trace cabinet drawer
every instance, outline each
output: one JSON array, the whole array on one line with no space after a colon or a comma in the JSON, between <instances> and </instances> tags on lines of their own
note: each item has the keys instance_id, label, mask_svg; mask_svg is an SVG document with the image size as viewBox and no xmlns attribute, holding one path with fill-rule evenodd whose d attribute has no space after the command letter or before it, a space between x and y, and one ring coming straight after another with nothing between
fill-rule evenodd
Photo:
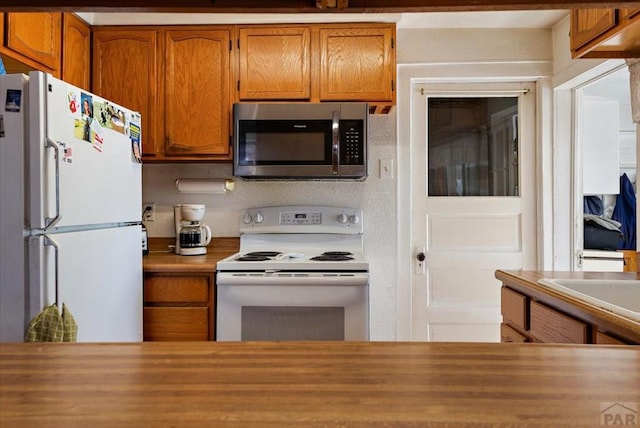
<instances>
[{"instance_id":1,"label":"cabinet drawer","mask_svg":"<svg viewBox=\"0 0 640 428\"><path fill-rule=\"evenodd\" d=\"M521 334L509 326L503 323L501 326L501 342L505 343L514 342L519 343L527 341L527 337Z\"/></svg>"},{"instance_id":2,"label":"cabinet drawer","mask_svg":"<svg viewBox=\"0 0 640 428\"><path fill-rule=\"evenodd\" d=\"M209 282L208 277L170 276L147 276L144 282L144 302L196 302L207 303L209 300Z\"/></svg>"},{"instance_id":3,"label":"cabinet drawer","mask_svg":"<svg viewBox=\"0 0 640 428\"><path fill-rule=\"evenodd\" d=\"M581 344L588 343L587 339L588 325L560 312L533 301L530 303L530 333L538 340L545 343L574 343Z\"/></svg>"},{"instance_id":4,"label":"cabinet drawer","mask_svg":"<svg viewBox=\"0 0 640 428\"><path fill-rule=\"evenodd\" d=\"M209 339L208 309L205 307L145 307L143 314L143 331L143 336L145 341L205 341Z\"/></svg>"},{"instance_id":5,"label":"cabinet drawer","mask_svg":"<svg viewBox=\"0 0 640 428\"><path fill-rule=\"evenodd\" d=\"M504 320L508 320L513 325L525 330L529 330L527 312L527 297L507 287L503 286L501 290L501 311Z\"/></svg>"},{"instance_id":6,"label":"cabinet drawer","mask_svg":"<svg viewBox=\"0 0 640 428\"><path fill-rule=\"evenodd\" d=\"M597 344L620 345L627 345L630 343L627 343L621 340L602 332L596 332L595 343Z\"/></svg>"}]
</instances>

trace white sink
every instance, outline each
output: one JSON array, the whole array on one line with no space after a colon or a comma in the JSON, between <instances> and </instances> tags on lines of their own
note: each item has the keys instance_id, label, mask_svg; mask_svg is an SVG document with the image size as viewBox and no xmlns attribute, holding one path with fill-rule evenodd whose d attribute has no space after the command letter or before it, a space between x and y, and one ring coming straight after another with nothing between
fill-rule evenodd
<instances>
[{"instance_id":1,"label":"white sink","mask_svg":"<svg viewBox=\"0 0 640 428\"><path fill-rule=\"evenodd\" d=\"M587 302L599 307L617 314L640 322L640 280L615 280L593 279L557 279L549 278L539 280L538 283L542 285L562 292L566 294Z\"/></svg>"}]
</instances>

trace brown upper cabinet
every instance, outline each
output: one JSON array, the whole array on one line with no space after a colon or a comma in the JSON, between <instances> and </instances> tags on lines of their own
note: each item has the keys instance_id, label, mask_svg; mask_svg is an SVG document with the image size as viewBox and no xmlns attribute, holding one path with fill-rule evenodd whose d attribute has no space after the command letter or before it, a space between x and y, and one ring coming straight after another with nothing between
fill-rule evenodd
<instances>
[{"instance_id":1,"label":"brown upper cabinet","mask_svg":"<svg viewBox=\"0 0 640 428\"><path fill-rule=\"evenodd\" d=\"M238 68L237 97L238 101L263 100L284 100L317 102L328 101L368 101L372 106L372 112L386 112L395 102L395 24L368 23L364 24L330 24L246 26L238 26Z\"/></svg>"},{"instance_id":2,"label":"brown upper cabinet","mask_svg":"<svg viewBox=\"0 0 640 428\"><path fill-rule=\"evenodd\" d=\"M238 78L237 87L239 100L277 100L281 99L296 100L307 100L311 98L311 26L289 27L276 26L274 27L240 27L238 31Z\"/></svg>"},{"instance_id":3,"label":"brown upper cabinet","mask_svg":"<svg viewBox=\"0 0 640 428\"><path fill-rule=\"evenodd\" d=\"M231 116L230 87L230 48L231 32L230 28L216 27L216 29L192 29L170 30L163 32L165 39L165 65L162 75L164 82L159 87L162 92L163 110L156 125L161 125L157 135L164 135L164 157L176 156L182 159L203 160L229 159L230 153L229 137Z\"/></svg>"},{"instance_id":4,"label":"brown upper cabinet","mask_svg":"<svg viewBox=\"0 0 640 428\"><path fill-rule=\"evenodd\" d=\"M73 85L86 90L90 90L90 69L91 65L90 52L91 45L89 25L84 21L71 13L63 13L62 50L62 66L61 79Z\"/></svg>"},{"instance_id":5,"label":"brown upper cabinet","mask_svg":"<svg viewBox=\"0 0 640 428\"><path fill-rule=\"evenodd\" d=\"M573 58L627 58L640 56L640 9L603 9L576 9L571 11L571 25L570 44Z\"/></svg>"},{"instance_id":6,"label":"brown upper cabinet","mask_svg":"<svg viewBox=\"0 0 640 428\"><path fill-rule=\"evenodd\" d=\"M4 39L0 51L10 64L16 63L16 70L22 72L33 70L39 70L51 73L56 77L60 76L61 61L62 25L62 12L22 12L20 13L5 13L3 17ZM21 70L20 65L25 67Z\"/></svg>"},{"instance_id":7,"label":"brown upper cabinet","mask_svg":"<svg viewBox=\"0 0 640 428\"><path fill-rule=\"evenodd\" d=\"M156 100L156 88L159 84L158 79L156 54L157 48L157 31L153 29L143 29L139 27L98 27L93 29L92 84L92 92L125 107L141 113L142 119L142 148L143 156L156 156L157 137L154 131L154 123L159 119Z\"/></svg>"},{"instance_id":8,"label":"brown upper cabinet","mask_svg":"<svg viewBox=\"0 0 640 428\"><path fill-rule=\"evenodd\" d=\"M395 26L388 24L363 25L347 27L341 26L324 26L320 28L320 45L321 65L320 78L320 101L343 100L391 103L395 102L395 50L394 46Z\"/></svg>"},{"instance_id":9,"label":"brown upper cabinet","mask_svg":"<svg viewBox=\"0 0 640 428\"><path fill-rule=\"evenodd\" d=\"M148 161L206 161L230 159L229 134L231 105L230 96L230 52L231 28L222 26L176 27L95 27L93 38L93 91L97 94L142 114L143 160Z\"/></svg>"}]
</instances>

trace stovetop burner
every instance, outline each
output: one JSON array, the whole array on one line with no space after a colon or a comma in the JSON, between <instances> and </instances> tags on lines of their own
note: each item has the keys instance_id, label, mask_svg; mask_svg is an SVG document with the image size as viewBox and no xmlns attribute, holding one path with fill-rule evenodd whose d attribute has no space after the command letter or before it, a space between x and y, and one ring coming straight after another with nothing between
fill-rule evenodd
<instances>
[{"instance_id":1,"label":"stovetop burner","mask_svg":"<svg viewBox=\"0 0 640 428\"><path fill-rule=\"evenodd\" d=\"M346 251L326 251L328 252L324 252L320 255L325 256L349 256L353 255L353 253Z\"/></svg>"},{"instance_id":2,"label":"stovetop burner","mask_svg":"<svg viewBox=\"0 0 640 428\"><path fill-rule=\"evenodd\" d=\"M282 253L275 251L256 251L254 252L249 252L244 255L247 256L266 257L274 257L279 255Z\"/></svg>"},{"instance_id":3,"label":"stovetop burner","mask_svg":"<svg viewBox=\"0 0 640 428\"><path fill-rule=\"evenodd\" d=\"M270 260L270 257L257 255L242 255L244 256L240 256L235 259L237 261L265 261Z\"/></svg>"},{"instance_id":4,"label":"stovetop burner","mask_svg":"<svg viewBox=\"0 0 640 428\"><path fill-rule=\"evenodd\" d=\"M346 261L353 260L355 259L349 255L352 253L340 254L329 254L333 252L328 252L318 256L313 257L309 260L318 261Z\"/></svg>"}]
</instances>

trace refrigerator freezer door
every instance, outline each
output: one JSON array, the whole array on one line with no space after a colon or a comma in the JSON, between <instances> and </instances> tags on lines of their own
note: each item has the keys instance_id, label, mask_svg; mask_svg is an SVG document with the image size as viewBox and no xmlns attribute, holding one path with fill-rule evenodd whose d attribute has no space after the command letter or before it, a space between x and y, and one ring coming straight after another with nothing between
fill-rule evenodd
<instances>
[{"instance_id":1,"label":"refrigerator freezer door","mask_svg":"<svg viewBox=\"0 0 640 428\"><path fill-rule=\"evenodd\" d=\"M132 126L133 113L122 107L40 72L30 72L29 77L29 186L30 196L29 211L30 229L47 228L47 219L60 217L53 227L77 226L141 221L141 165L132 156L132 141L127 134Z\"/></svg>"},{"instance_id":2,"label":"refrigerator freezer door","mask_svg":"<svg viewBox=\"0 0 640 428\"><path fill-rule=\"evenodd\" d=\"M31 238L30 253L30 316L33 316L46 306L57 301L60 308L65 303L78 325L78 342L131 342L142 341L142 255L140 249L140 225L110 229L100 229L47 235ZM48 239L52 244L46 245Z\"/></svg>"}]
</instances>

